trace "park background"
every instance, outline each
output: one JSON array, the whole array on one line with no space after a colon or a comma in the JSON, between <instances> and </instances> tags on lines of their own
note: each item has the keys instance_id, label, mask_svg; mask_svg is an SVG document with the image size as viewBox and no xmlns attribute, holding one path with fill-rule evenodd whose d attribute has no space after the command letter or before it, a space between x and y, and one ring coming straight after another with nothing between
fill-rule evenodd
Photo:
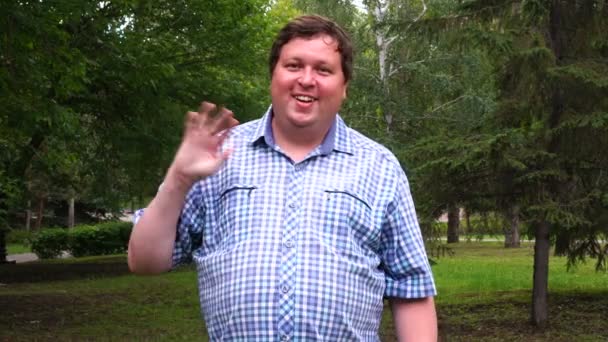
<instances>
[{"instance_id":1,"label":"park background","mask_svg":"<svg viewBox=\"0 0 608 342\"><path fill-rule=\"evenodd\" d=\"M270 104L267 55L275 34L288 20L301 13L318 13L334 19L351 33L356 51L354 75L341 115L349 125L391 148L407 172L440 294L437 298L441 340L477 340L600 341L608 339L606 258L608 251L608 40L608 4L602 0L405 0L323 1L319 0L41 1L1 1L0 7L0 259L5 262L7 254L35 251L42 257L61 256L67 249L74 257L0 266L0 340L200 339L205 333L200 319L193 269L187 268L163 276L143 278L127 275L123 246L91 246L89 239L124 241L129 224L114 222L147 203L159 185L180 141L184 114L205 100L228 106L242 123L259 117ZM390 319L384 319L382 340L394 339ZM119 253L108 256L85 255Z\"/></svg>"}]
</instances>

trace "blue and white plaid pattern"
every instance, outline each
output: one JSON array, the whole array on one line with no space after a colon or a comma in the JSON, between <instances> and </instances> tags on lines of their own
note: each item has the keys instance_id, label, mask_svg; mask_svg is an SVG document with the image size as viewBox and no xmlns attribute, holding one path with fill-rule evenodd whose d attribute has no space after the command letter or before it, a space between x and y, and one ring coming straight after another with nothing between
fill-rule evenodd
<instances>
[{"instance_id":1,"label":"blue and white plaid pattern","mask_svg":"<svg viewBox=\"0 0 608 342\"><path fill-rule=\"evenodd\" d=\"M270 109L263 118L235 127L230 138L235 151L218 174L195 184L187 196L179 223L173 258L174 265L194 260L197 266L201 307L211 340L281 341L306 340L347 341L377 341L384 297L418 298L436 295L436 290L424 248L407 180L396 158L385 148L351 129L338 117L325 141L302 162L295 164L274 144L270 124L272 114Z\"/></svg>"}]
</instances>

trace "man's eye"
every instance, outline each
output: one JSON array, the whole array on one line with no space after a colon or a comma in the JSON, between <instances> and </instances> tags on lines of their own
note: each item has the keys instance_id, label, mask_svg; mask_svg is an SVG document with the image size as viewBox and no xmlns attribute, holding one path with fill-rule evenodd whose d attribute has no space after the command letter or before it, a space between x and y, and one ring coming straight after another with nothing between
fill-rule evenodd
<instances>
[{"instance_id":1,"label":"man's eye","mask_svg":"<svg viewBox=\"0 0 608 342\"><path fill-rule=\"evenodd\" d=\"M323 67L322 67L318 69L319 73L323 74L324 75L328 75L332 73L331 69Z\"/></svg>"},{"instance_id":2,"label":"man's eye","mask_svg":"<svg viewBox=\"0 0 608 342\"><path fill-rule=\"evenodd\" d=\"M291 64L286 64L285 68L286 67L289 70L295 70L299 69L299 65L294 63L289 63Z\"/></svg>"}]
</instances>

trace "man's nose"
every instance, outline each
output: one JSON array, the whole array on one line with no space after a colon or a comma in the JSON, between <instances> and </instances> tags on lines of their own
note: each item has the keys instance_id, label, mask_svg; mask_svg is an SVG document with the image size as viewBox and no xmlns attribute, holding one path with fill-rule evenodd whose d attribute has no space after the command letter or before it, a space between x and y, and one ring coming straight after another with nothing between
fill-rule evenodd
<instances>
[{"instance_id":1,"label":"man's nose","mask_svg":"<svg viewBox=\"0 0 608 342\"><path fill-rule=\"evenodd\" d=\"M314 75L314 71L310 68L304 68L298 80L301 86L307 87L313 85L315 81Z\"/></svg>"}]
</instances>

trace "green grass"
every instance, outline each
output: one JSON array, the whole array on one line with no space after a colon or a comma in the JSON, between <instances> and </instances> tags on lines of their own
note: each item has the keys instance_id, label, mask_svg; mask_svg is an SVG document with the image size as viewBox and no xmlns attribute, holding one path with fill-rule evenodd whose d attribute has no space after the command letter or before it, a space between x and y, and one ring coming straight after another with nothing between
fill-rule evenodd
<instances>
[{"instance_id":1,"label":"green grass","mask_svg":"<svg viewBox=\"0 0 608 342\"><path fill-rule=\"evenodd\" d=\"M142 340L199 340L204 337L204 330L198 305L195 272L190 268L158 276L140 277L128 274L124 256L102 257L100 264L92 258L26 264L11 266L28 268L34 272L40 273L38 267L51 269L46 278L56 277L63 280L38 281L26 283L20 282L0 287L0 306L6 314L0 315L0 340L27 341L117 340L121 341ZM11 276L4 265L0 270L0 280ZM85 271L89 269L104 270L96 273ZM74 266L84 266L78 270ZM113 267L113 272L105 272Z\"/></svg>"},{"instance_id":2,"label":"green grass","mask_svg":"<svg viewBox=\"0 0 608 342\"><path fill-rule=\"evenodd\" d=\"M192 267L154 277L139 277L128 274L124 255L93 258L66 259L15 265L0 266L0 299L0 341L28 341L115 340L119 341L144 340L178 341L183 340L206 340L204 325L200 317L196 284L196 274ZM608 341L608 322L605 317L608 300L608 274L595 273L592 262L567 272L564 258L551 257L550 273L550 329L538 333L528 324L532 281L532 248L528 243L519 249L504 249L501 242L463 243L449 245L455 255L438 259L438 264L433 267L439 293L436 299L442 341ZM394 341L393 327L388 308L382 323L382 341Z\"/></svg>"},{"instance_id":3,"label":"green grass","mask_svg":"<svg viewBox=\"0 0 608 342\"><path fill-rule=\"evenodd\" d=\"M7 247L7 254L14 254L29 253L31 252L31 248L28 246L21 244L8 244Z\"/></svg>"},{"instance_id":4,"label":"green grass","mask_svg":"<svg viewBox=\"0 0 608 342\"><path fill-rule=\"evenodd\" d=\"M532 289L533 259L533 245L525 242L520 249L507 249L502 247L502 242L462 242L458 244L449 244L455 256L439 258L437 265L433 267L440 296L437 298L439 303L460 303L464 301L485 300L494 296L496 292L515 291L527 291ZM608 274L595 272L593 260L568 271L565 257L552 257L550 261L549 280L549 291L597 291L608 290Z\"/></svg>"},{"instance_id":5,"label":"green grass","mask_svg":"<svg viewBox=\"0 0 608 342\"><path fill-rule=\"evenodd\" d=\"M608 322L605 318L606 307L608 307L608 274L595 272L593 259L568 271L565 257L551 257L549 273L549 308L550 328L543 332L536 332L529 323L533 267L533 244L525 243L519 249L504 249L501 242L462 242L449 245L454 253L453 257L438 258L438 264L433 267L439 294L436 299L440 324L440 330L444 340L450 341L608 341Z\"/></svg>"},{"instance_id":6,"label":"green grass","mask_svg":"<svg viewBox=\"0 0 608 342\"><path fill-rule=\"evenodd\" d=\"M502 234L481 234L483 235L475 234L459 234L459 242L494 242L498 241L500 242L504 242L505 236ZM445 235L440 236L440 240L444 242L447 240L447 235L443 234ZM522 236L520 240L524 242L530 242L526 236Z\"/></svg>"}]
</instances>

